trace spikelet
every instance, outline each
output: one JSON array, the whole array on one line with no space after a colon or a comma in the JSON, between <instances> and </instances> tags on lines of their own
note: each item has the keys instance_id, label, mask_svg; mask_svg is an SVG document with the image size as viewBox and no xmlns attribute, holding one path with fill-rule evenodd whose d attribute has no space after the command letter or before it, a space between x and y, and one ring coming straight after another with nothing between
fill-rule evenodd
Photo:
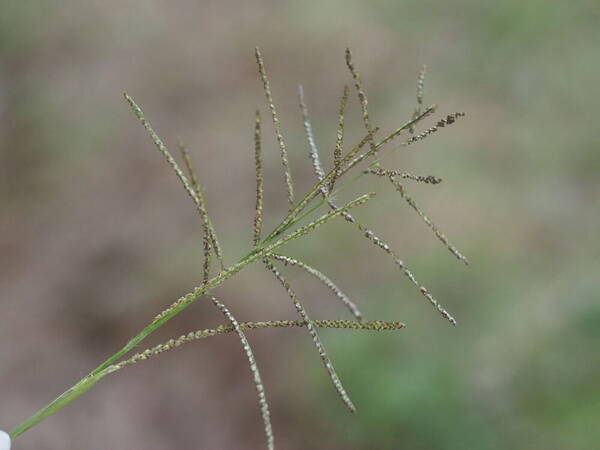
<instances>
[{"instance_id":1,"label":"spikelet","mask_svg":"<svg viewBox=\"0 0 600 450\"><path fill-rule=\"evenodd\" d=\"M344 403L351 412L355 412L356 408L349 397L338 376L331 362L317 332L315 327L306 310L287 281L274 265L270 261L266 260L264 262L268 270L272 272L275 277L282 285L286 291L303 322L312 338L314 346L317 350L333 384L336 390Z\"/></svg>"},{"instance_id":2,"label":"spikelet","mask_svg":"<svg viewBox=\"0 0 600 450\"><path fill-rule=\"evenodd\" d=\"M255 55L268 106L270 110L273 122L277 140L280 150L281 158L284 170L284 177L290 206L294 206L294 194L293 183L288 158L286 145L281 130L280 123L273 100L269 82L260 49L256 46L255 51Z\"/></svg>"},{"instance_id":3,"label":"spikelet","mask_svg":"<svg viewBox=\"0 0 600 450\"><path fill-rule=\"evenodd\" d=\"M216 232L208 215L206 203L202 187L199 183L189 154L186 146L182 141L178 141L178 148L184 161L190 179L191 185L199 200L199 211L201 216L203 231L203 250L204 254L203 275L203 280L205 284L210 276L210 271L212 256L211 249L218 258L222 271L224 267L221 248L216 235Z\"/></svg>"},{"instance_id":4,"label":"spikelet","mask_svg":"<svg viewBox=\"0 0 600 450\"><path fill-rule=\"evenodd\" d=\"M294 258L278 254L272 254L269 258L278 260L284 263L285 266L289 265L299 267L322 282L328 289L330 289L347 308L358 321L363 321L363 316L362 314L354 302L352 302L349 298L333 281L320 271L305 263Z\"/></svg>"},{"instance_id":5,"label":"spikelet","mask_svg":"<svg viewBox=\"0 0 600 450\"><path fill-rule=\"evenodd\" d=\"M190 185L187 179L179 167L177 163L162 141L155 132L151 125L146 119L141 109L127 93L123 93L125 98L134 113L149 134L158 150L161 152L180 180L189 196L190 196L199 210L201 209L201 203L196 193Z\"/></svg>"},{"instance_id":6,"label":"spikelet","mask_svg":"<svg viewBox=\"0 0 600 450\"><path fill-rule=\"evenodd\" d=\"M345 84L338 114L338 126L336 136L336 144L334 152L334 166L339 166L342 157L344 138L345 111L347 106L349 94L349 88ZM341 170L335 171L335 173L327 189L330 191L334 188L336 180L341 175Z\"/></svg>"},{"instance_id":7,"label":"spikelet","mask_svg":"<svg viewBox=\"0 0 600 450\"><path fill-rule=\"evenodd\" d=\"M256 185L256 200L254 226L254 237L253 241L255 247L260 241L263 221L264 183L264 177L262 164L261 135L261 119L259 110L256 110L254 135L255 157Z\"/></svg>"},{"instance_id":8,"label":"spikelet","mask_svg":"<svg viewBox=\"0 0 600 450\"><path fill-rule=\"evenodd\" d=\"M413 118L418 116L420 114L423 103L424 93L424 81L426 73L427 66L423 65L419 73L417 80L417 84L416 95L417 105L413 114ZM414 126L411 126L410 130L409 130L412 135L414 132Z\"/></svg>"},{"instance_id":9,"label":"spikelet","mask_svg":"<svg viewBox=\"0 0 600 450\"><path fill-rule=\"evenodd\" d=\"M370 119L368 108L368 100L361 78L354 65L352 54L349 48L346 48L345 58L347 66L353 78L361 108L363 122L367 131L370 132L374 129ZM374 156L379 149L372 138L370 141L370 148Z\"/></svg>"},{"instance_id":10,"label":"spikelet","mask_svg":"<svg viewBox=\"0 0 600 450\"><path fill-rule=\"evenodd\" d=\"M456 112L451 114L447 115L447 117L440 120L436 123L436 125L428 129L423 132L408 139L406 143L408 145L412 144L427 137L432 134L438 131L439 129L451 124L455 123L457 119L465 116L465 112Z\"/></svg>"},{"instance_id":11,"label":"spikelet","mask_svg":"<svg viewBox=\"0 0 600 450\"><path fill-rule=\"evenodd\" d=\"M364 174L371 174L376 175L382 177L386 177L393 176L411 180L428 184L438 184L442 182L441 178L431 175L424 176L422 175L415 175L405 172L394 170L387 170L380 167L373 168L369 168L363 171Z\"/></svg>"},{"instance_id":12,"label":"spikelet","mask_svg":"<svg viewBox=\"0 0 600 450\"><path fill-rule=\"evenodd\" d=\"M227 318L238 335L249 363L259 400L259 404L263 421L265 434L267 439L267 449L274 450L274 439L270 417L270 413L264 387L256 361L250 345L245 335L241 329L237 321L227 307L213 296L210 296L212 302Z\"/></svg>"},{"instance_id":13,"label":"spikelet","mask_svg":"<svg viewBox=\"0 0 600 450\"><path fill-rule=\"evenodd\" d=\"M349 48L346 48L345 58L347 66L353 78L355 86L361 107L363 121L368 132L372 130L372 126L368 110L368 100L359 74L355 68L351 51Z\"/></svg>"},{"instance_id":14,"label":"spikelet","mask_svg":"<svg viewBox=\"0 0 600 450\"><path fill-rule=\"evenodd\" d=\"M202 218L204 252L203 283L178 299L165 309L119 350L66 392L10 432L11 436L16 437L71 402L106 375L190 342L221 334L235 332L241 341L250 365L258 395L268 448L273 449L274 443L269 410L263 386L254 355L243 331L265 328L281 328L302 327L307 329L336 390L351 412L355 409L332 364L317 332L317 328L348 329L382 331L402 329L404 325L398 322L375 321L365 322L355 304L324 274L299 260L276 253L280 248L340 216L357 228L362 235L392 258L395 264L442 316L456 326L456 321L415 277L393 249L372 230L357 220L349 213L350 209L363 204L373 197L373 193L363 195L339 208L332 199L342 188L332 192L336 182L357 165L370 157L375 158L366 170L362 170L352 181L369 174L387 177L405 200L455 256L466 263L466 259L446 238L406 192L400 180L405 179L434 184L442 180L431 175L425 176L394 170L385 170L379 166L382 156L376 155L383 147L407 130L413 135L399 146L407 146L427 137L464 116L461 112L451 114L420 134L414 135L414 126L435 111L435 105L423 110L424 66L417 79L417 103L413 118L378 142L374 140L378 128L372 123L368 108L368 100L361 78L355 67L350 50L346 49L346 63L356 89L367 135L343 156L345 114L350 90L345 86L339 109L335 149L333 153L333 168L326 173L321 163L302 88L298 94L310 156L317 181L299 202L294 203L294 190L286 146L260 49L256 48L255 55L267 103L273 122L283 167L288 200L290 204L289 212L268 236L261 241L264 210L264 181L261 150L261 118L257 110L254 128L254 153L256 169L256 207L253 231L253 249L229 267L225 267L219 242L207 210L205 197L184 144L179 146L189 177L189 181L167 148L146 119L142 111L129 95L124 95L132 110L147 131L155 145L173 169ZM284 320L238 323L229 310L211 294L212 290L251 264L260 260L285 289L301 320ZM358 320L312 320L290 285L271 260L298 267L315 277L336 295ZM194 302L207 294L229 321L229 325L191 332L142 351L122 360L147 337ZM324 204L331 210L305 225L300 225L303 220ZM211 278L211 260L215 255L221 264L221 271ZM361 154L363 147L368 144L370 148ZM312 202L318 195L323 199Z\"/></svg>"},{"instance_id":15,"label":"spikelet","mask_svg":"<svg viewBox=\"0 0 600 450\"><path fill-rule=\"evenodd\" d=\"M307 108L302 85L298 85L298 94L299 104L303 119L303 123L308 144L309 150L309 155L313 166L313 170L319 175L319 180L325 177L325 174L317 154L317 150Z\"/></svg>"},{"instance_id":16,"label":"spikelet","mask_svg":"<svg viewBox=\"0 0 600 450\"><path fill-rule=\"evenodd\" d=\"M388 178L397 191L399 192L401 196L415 211L431 229L435 235L448 249L455 257L467 265L469 264L468 260L447 238L420 208L415 201L406 191L403 185L393 174L389 174Z\"/></svg>"}]
</instances>

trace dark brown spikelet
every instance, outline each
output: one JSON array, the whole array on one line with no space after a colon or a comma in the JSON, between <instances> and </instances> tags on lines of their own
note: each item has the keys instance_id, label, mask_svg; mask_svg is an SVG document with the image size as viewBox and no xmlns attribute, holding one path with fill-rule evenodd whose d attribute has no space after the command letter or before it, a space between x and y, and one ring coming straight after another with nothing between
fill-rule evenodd
<instances>
[{"instance_id":1,"label":"dark brown spikelet","mask_svg":"<svg viewBox=\"0 0 600 450\"><path fill-rule=\"evenodd\" d=\"M435 126L428 129L423 132L408 139L406 143L409 145L420 140L421 140L438 131L439 129L451 124L455 123L457 119L465 116L465 113L461 112L455 112L457 113L450 114L445 118L438 121Z\"/></svg>"},{"instance_id":2,"label":"dark brown spikelet","mask_svg":"<svg viewBox=\"0 0 600 450\"><path fill-rule=\"evenodd\" d=\"M438 184L442 182L442 179L432 175L422 176L424 175L416 175L396 170L387 170L380 167L375 167L364 170L363 173L376 175L382 177L387 177L391 176L398 177L428 184Z\"/></svg>"}]
</instances>

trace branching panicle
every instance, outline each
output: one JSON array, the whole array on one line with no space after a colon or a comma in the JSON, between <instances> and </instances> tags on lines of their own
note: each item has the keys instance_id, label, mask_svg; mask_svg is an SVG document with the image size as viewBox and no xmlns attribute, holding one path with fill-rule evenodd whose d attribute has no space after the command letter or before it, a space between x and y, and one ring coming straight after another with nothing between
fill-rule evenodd
<instances>
[{"instance_id":1,"label":"branching panicle","mask_svg":"<svg viewBox=\"0 0 600 450\"><path fill-rule=\"evenodd\" d=\"M455 326L457 321L416 278L396 252L369 227L358 221L349 211L374 197L374 193L365 194L339 208L333 200L344 187L367 174L385 177L432 230L438 239L460 260L467 263L467 259L455 248L408 194L400 180L406 179L436 185L442 180L432 175L413 175L406 171L384 169L379 164L385 155L377 153L386 145L406 131L414 134L414 127L433 113L436 107L431 106L423 110L423 89L425 66L420 72L417 83L417 105L411 119L378 142L374 140L378 128L372 123L368 108L368 99L360 76L355 67L350 50L346 49L346 63L356 90L367 135L344 155L345 117L350 89L345 85L339 107L336 140L333 152L333 168L327 172L323 169L302 87L298 93L309 154L317 181L298 202L294 202L294 189L288 159L288 152L273 99L271 89L260 50L256 47L255 56L267 103L273 123L282 163L285 183L290 210L266 237L262 238L264 218L264 180L260 112L256 111L254 126L254 153L256 180L256 199L253 229L252 249L226 268L216 231L208 214L204 193L185 145L180 143L179 148L188 173L187 178L163 142L146 119L141 109L128 94L125 98L157 148L174 171L201 216L204 259L202 282L197 287L170 304L125 345L64 393L11 431L10 436L14 439L73 401L86 392L105 376L124 368L190 342L221 334L234 332L238 335L246 355L258 394L268 449L275 448L269 410L263 385L255 358L244 331L265 328L306 328L336 390L350 411L356 410L334 368L317 332L317 328L348 329L382 331L402 329L404 325L399 322L375 321L366 322L358 308L334 282L320 271L295 258L278 254L280 248L297 239L310 233L339 216L356 228L364 238L387 254L401 271L442 316ZM212 295L214 289L254 262L262 262L284 288L301 319L239 323L225 306ZM273 261L300 268L317 279L332 292L357 320L313 320L286 279L274 265ZM131 355L146 338L200 298L209 298L228 320L229 325L192 332ZM410 145L453 123L465 114L459 112L449 115L421 133L413 135L400 146ZM373 160L345 185L337 186L351 170L372 156ZM221 270L211 277L211 262L216 256ZM328 207L329 211L310 221L311 215L322 207ZM367 143L369 148L361 154Z\"/></svg>"}]
</instances>

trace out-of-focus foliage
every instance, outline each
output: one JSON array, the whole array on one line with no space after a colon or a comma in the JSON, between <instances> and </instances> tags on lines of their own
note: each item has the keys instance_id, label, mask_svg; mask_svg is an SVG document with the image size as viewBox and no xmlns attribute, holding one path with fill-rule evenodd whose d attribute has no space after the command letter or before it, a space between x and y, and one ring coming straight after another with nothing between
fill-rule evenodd
<instances>
[{"instance_id":1,"label":"out-of-focus foliage","mask_svg":"<svg viewBox=\"0 0 600 450\"><path fill-rule=\"evenodd\" d=\"M341 52L350 45L368 91L373 122L389 130L413 114L415 79L422 63L428 64L424 103L439 103L442 114L464 109L464 121L399 154L387 165L442 177L441 185L412 187L423 206L472 262L468 269L455 262L403 202L382 181L379 202L359 214L397 247L419 277L457 318L460 326L453 329L432 312L414 288L343 224L317 232L318 239L294 245L294 253L326 272L361 305L366 317L405 321L407 329L395 335L323 333L323 339L359 412L350 416L338 402L304 334L265 330L249 336L269 392L274 426L282 449L592 449L598 441L600 345L598 204L600 162L597 83L600 6L597 2L385 1L338 1L326 2L179 2L177 6L163 2L4 2L0 16L0 364L0 428L10 428L78 378L201 278L201 227L178 186L121 100L125 89L141 102L160 135L173 147L179 135L190 145L209 203L229 260L250 246L253 214L253 110L265 105L251 52L259 44L268 57L273 93L287 138L291 169L300 190L314 184L295 96L297 82L303 82L322 156L333 153L339 96L347 77ZM234 338L222 337L210 345L195 344L107 382L22 438L24 447L40 449L167 448L258 448L263 438L251 380L239 377L245 363ZM293 312L280 287L257 268L219 292L242 320L293 318ZM282 189L277 145L268 126L264 133L266 229L287 207ZM305 281L299 293L316 318L329 316L335 304L324 289L302 273L288 269L289 277ZM163 337L223 322L209 306L198 306L195 312L168 326ZM364 134L353 96L346 127L350 143Z\"/></svg>"}]
</instances>

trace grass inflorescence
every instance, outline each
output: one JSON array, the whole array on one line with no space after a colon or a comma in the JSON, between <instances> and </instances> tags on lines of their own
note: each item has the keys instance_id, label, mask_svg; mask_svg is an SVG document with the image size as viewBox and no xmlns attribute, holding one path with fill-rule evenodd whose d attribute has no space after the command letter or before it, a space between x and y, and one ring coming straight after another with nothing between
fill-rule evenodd
<instances>
[{"instance_id":1,"label":"grass inflorescence","mask_svg":"<svg viewBox=\"0 0 600 450\"><path fill-rule=\"evenodd\" d=\"M182 141L177 144L185 169L185 173L131 96L124 94L126 101L178 178L200 216L204 259L199 286L166 307L145 327L119 350L63 394L12 430L10 434L13 439L72 402L106 376L180 346L221 334L235 333L241 342L258 395L267 448L273 450L275 443L267 397L255 357L245 332L258 329L299 327L306 329L333 385L346 407L351 411L357 410L321 340L318 332L320 328L378 331L393 331L403 328L404 324L396 321L366 320L356 303L327 275L296 257L282 255L279 250L288 243L306 235L337 217L341 217L371 243L390 257L396 266L445 319L455 326L457 321L418 280L396 251L369 226L357 220L349 211L374 198L374 193L363 194L340 207L334 200L346 186L366 175L374 175L387 179L408 205L416 212L451 253L465 263L469 262L421 209L407 192L401 179L435 185L441 183L441 178L431 175L415 175L404 171L384 168L382 150L405 133L411 136L389 151L394 151L421 141L464 115L460 112L449 114L418 134L416 128L436 111L436 106L423 107L425 66L417 77L417 102L411 119L383 137L376 137L380 128L373 123L365 87L349 49L345 50L345 62L355 89L366 134L360 141L345 150L345 118L350 97L350 88L345 84L338 109L336 138L333 144L332 167L325 170L315 139L304 90L299 86L298 97L308 150L316 182L300 200L296 201L288 156L288 149L274 102L264 60L260 50L256 47L255 54L259 75L274 128L283 170L284 187L289 203L289 211L272 230L263 237L264 213L263 137L260 109L255 112L253 135L256 184L255 212L249 239L251 250L233 263L225 263L215 225L209 215L203 188L196 173L188 148ZM258 322L239 322L229 307L216 297L216 288L252 263L259 261L276 279L290 299L298 315L298 320L269 320ZM209 299L229 323L212 329L192 331L142 351L135 351L148 336L199 299ZM353 320L312 318L287 277L275 263L295 267L306 272L328 288L352 316ZM326 208L318 218L309 221L309 216L322 208Z\"/></svg>"}]
</instances>

